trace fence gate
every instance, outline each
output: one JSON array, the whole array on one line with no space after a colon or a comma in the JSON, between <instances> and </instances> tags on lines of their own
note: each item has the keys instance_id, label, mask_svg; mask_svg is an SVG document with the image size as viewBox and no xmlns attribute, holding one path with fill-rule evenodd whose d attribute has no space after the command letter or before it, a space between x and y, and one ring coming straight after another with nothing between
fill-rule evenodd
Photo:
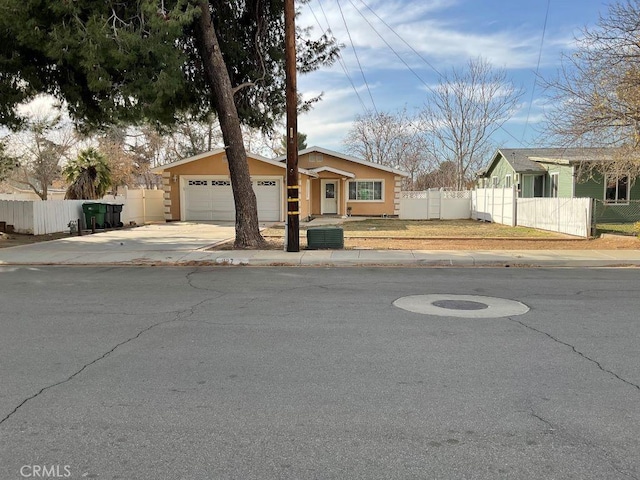
<instances>
[{"instance_id":1,"label":"fence gate","mask_svg":"<svg viewBox=\"0 0 640 480\"><path fill-rule=\"evenodd\" d=\"M430 189L423 191L405 191L401 192L400 212L400 218L410 220L421 220L440 219L441 201L441 192L437 189Z\"/></svg>"}]
</instances>

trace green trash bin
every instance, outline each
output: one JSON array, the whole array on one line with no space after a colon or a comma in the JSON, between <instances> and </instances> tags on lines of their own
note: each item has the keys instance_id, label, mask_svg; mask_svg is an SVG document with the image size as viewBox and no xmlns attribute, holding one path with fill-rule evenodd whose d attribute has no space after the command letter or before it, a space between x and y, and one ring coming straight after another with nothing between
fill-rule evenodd
<instances>
[{"instance_id":1,"label":"green trash bin","mask_svg":"<svg viewBox=\"0 0 640 480\"><path fill-rule=\"evenodd\" d=\"M91 229L92 225L92 217L95 217L96 228L104 228L105 224L105 216L107 208L106 204L98 203L83 203L83 211L85 215L86 227L87 229Z\"/></svg>"}]
</instances>

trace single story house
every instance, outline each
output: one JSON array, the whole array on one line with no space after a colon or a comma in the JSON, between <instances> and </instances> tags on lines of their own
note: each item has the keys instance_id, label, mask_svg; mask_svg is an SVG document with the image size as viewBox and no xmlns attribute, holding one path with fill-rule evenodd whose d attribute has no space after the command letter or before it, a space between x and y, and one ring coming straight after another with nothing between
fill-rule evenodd
<instances>
[{"instance_id":1,"label":"single story house","mask_svg":"<svg viewBox=\"0 0 640 480\"><path fill-rule=\"evenodd\" d=\"M634 220L637 215L633 213L634 208L629 208L630 202L640 200L640 182L630 182L629 176L611 177L595 174L590 178L581 178L579 174L580 166L585 163L608 161L612 160L612 150L601 148L536 148L506 149L502 148L496 151L487 167L478 173L478 186L485 188L516 188L518 197L525 198L537 197L592 198L599 201L597 207L606 217L598 220L615 221Z\"/></svg>"},{"instance_id":2,"label":"single story house","mask_svg":"<svg viewBox=\"0 0 640 480\"><path fill-rule=\"evenodd\" d=\"M162 175L163 180L165 220L170 221L235 221L235 208L226 153L224 147L197 155L154 168L150 171ZM284 221L286 214L286 165L253 153L247 153L250 174L258 205L258 219L262 222L277 222ZM316 175L300 168L301 199L306 195L304 188L307 184L307 179ZM300 202L301 218L309 215L305 203Z\"/></svg>"},{"instance_id":3,"label":"single story house","mask_svg":"<svg viewBox=\"0 0 640 480\"><path fill-rule=\"evenodd\" d=\"M399 210L401 178L408 174L394 169L315 147L299 152L299 210L301 219L319 215L399 215ZM154 168L151 172L163 175L165 220L170 221L178 220L189 221L235 221L235 208L225 150L220 148ZM286 219L286 156L272 160L253 153L247 153L249 168L258 205L258 217L260 222L280 222Z\"/></svg>"},{"instance_id":4,"label":"single story house","mask_svg":"<svg viewBox=\"0 0 640 480\"><path fill-rule=\"evenodd\" d=\"M298 167L317 175L308 179L307 191L310 202L309 209L312 216L324 215L383 216L398 216L400 212L400 199L402 178L409 176L405 171L367 161L320 147L315 146L299 151ZM282 162L286 162L286 156L277 158Z\"/></svg>"}]
</instances>

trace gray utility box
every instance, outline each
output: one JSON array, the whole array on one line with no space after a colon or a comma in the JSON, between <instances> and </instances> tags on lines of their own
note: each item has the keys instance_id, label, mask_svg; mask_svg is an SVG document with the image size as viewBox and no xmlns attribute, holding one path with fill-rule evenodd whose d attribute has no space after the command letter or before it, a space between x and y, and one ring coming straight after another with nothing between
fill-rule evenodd
<instances>
[{"instance_id":1,"label":"gray utility box","mask_svg":"<svg viewBox=\"0 0 640 480\"><path fill-rule=\"evenodd\" d=\"M342 227L332 226L324 226L322 227L314 227L307 229L307 249L344 249L344 235Z\"/></svg>"}]
</instances>

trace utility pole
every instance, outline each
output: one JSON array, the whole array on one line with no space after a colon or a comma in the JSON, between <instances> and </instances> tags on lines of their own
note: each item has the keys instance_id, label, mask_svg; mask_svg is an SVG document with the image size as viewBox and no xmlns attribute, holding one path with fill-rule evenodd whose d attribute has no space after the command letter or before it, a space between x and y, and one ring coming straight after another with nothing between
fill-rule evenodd
<instances>
[{"instance_id":1,"label":"utility pole","mask_svg":"<svg viewBox=\"0 0 640 480\"><path fill-rule=\"evenodd\" d=\"M286 91L287 155L287 252L299 252L299 196L298 173L298 143L297 120L297 69L295 35L295 0L285 0L284 10L285 20L285 51Z\"/></svg>"}]
</instances>

